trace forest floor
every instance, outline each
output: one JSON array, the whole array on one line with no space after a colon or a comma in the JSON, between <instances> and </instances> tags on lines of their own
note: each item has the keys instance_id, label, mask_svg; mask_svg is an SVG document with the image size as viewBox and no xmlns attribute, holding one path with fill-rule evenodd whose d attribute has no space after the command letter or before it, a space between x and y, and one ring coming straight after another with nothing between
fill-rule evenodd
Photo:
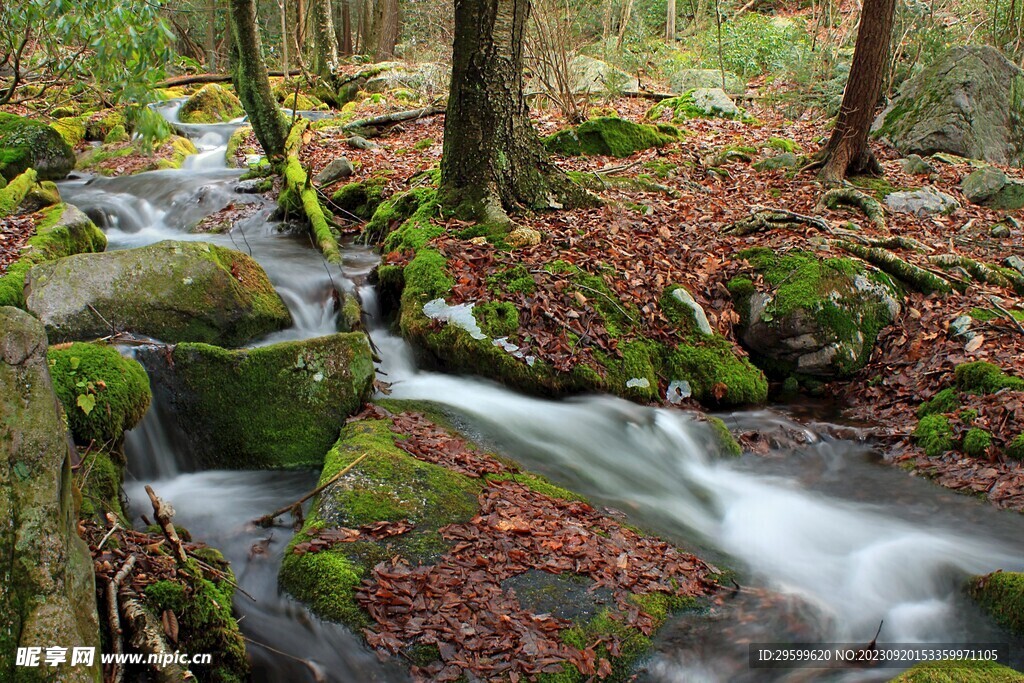
<instances>
[{"instance_id":1,"label":"forest floor","mask_svg":"<svg viewBox=\"0 0 1024 683\"><path fill-rule=\"evenodd\" d=\"M689 132L681 142L623 159L604 157L555 158L564 169L596 174L606 185L601 208L540 213L518 218L520 223L540 231L544 238L538 246L506 251L456 238L457 221L432 244L446 254L457 282L453 304L476 301L486 290L487 275L521 262L535 274L554 259L566 260L590 272L615 272L608 284L622 301L637 306L644 335L659 339L674 332L656 304L668 283L684 284L704 308L714 330L735 341L733 325L739 318L724 284L745 265L735 254L753 246L814 252L824 258L850 256L828 244L829 232L811 225L802 230L777 230L742 236L724 235L721 229L759 209L776 208L824 218L832 226L856 224L864 238L899 236L916 239L932 252L896 251L903 259L932 270L928 255L949 253L993 264L1022 249L1020 227L1013 227L1009 237L993 238L990 229L1008 214L969 204L960 190L960 181L975 168L968 163L933 163L936 172L926 177L904 173L897 151L872 143L885 171L885 179L852 179L868 194L882 199L888 192L930 185L956 198L962 206L949 215L922 216L887 212L884 232L858 212L816 209L824 190L812 170L755 171L750 162L778 153L769 145L770 138L791 138L805 154L815 152L828 132L828 120L792 122L768 111L751 110L757 123L717 119L692 119L682 126ZM882 331L870 362L852 379L821 387L818 394L837 397L847 419L866 426L883 449L887 460L948 487L987 498L999 507L1024 511L1024 468L991 447L984 458L970 457L955 450L930 458L912 440L919 405L952 383L955 365L982 359L1019 374L1024 345L1020 297L1011 290L966 279L966 291L932 295L908 290L898 320ZM348 150L341 132L321 131L303 149L303 161L316 173L342 152L356 165L355 181L386 173L389 180L386 195L408 189L410 179L440 162L444 116L433 116L392 127L373 150ZM566 330L582 329L592 305L556 277L538 277L536 291L519 302L520 309L544 314L521 316L521 336L534 340L529 352L561 369L571 368L591 351L614 345L599 326L583 329L590 345L571 344ZM992 432L994 446L1009 443L1024 427L1024 392L1006 390L993 397L968 397L963 409L979 412L972 425ZM623 117L641 122L651 102L623 97L605 103ZM537 131L544 136L568 125L552 109L533 112ZM756 148L749 161L736 159L709 168L707 161L726 148ZM950 336L949 323L961 315L973 315L972 340ZM662 187L643 190L613 180L642 175ZM404 263L409 255L385 254L385 262ZM955 423L955 439L968 425Z\"/></svg>"}]
</instances>

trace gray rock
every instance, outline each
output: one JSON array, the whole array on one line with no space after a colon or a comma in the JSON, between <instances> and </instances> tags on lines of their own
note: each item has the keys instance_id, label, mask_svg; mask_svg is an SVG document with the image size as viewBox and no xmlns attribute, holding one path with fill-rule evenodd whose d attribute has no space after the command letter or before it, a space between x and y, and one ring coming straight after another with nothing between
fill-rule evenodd
<instances>
[{"instance_id":1,"label":"gray rock","mask_svg":"<svg viewBox=\"0 0 1024 683\"><path fill-rule=\"evenodd\" d=\"M246 254L206 243L166 241L145 247L97 254L78 254L35 266L26 277L25 294L27 308L43 322L52 341L94 339L120 330L150 336L166 342L198 341L234 347L291 324L291 315L260 266Z\"/></svg>"},{"instance_id":2,"label":"gray rock","mask_svg":"<svg viewBox=\"0 0 1024 683\"><path fill-rule=\"evenodd\" d=\"M63 413L52 386L48 368L46 335L42 325L23 310L0 306L0 416L0 517L0 635L0 671L7 680L41 680L80 683L100 681L99 656L92 666L70 666L70 662L38 669L15 669L15 652L17 647L99 647L100 641L92 559L86 544L78 536L71 474L72 452Z\"/></svg>"},{"instance_id":3,"label":"gray rock","mask_svg":"<svg viewBox=\"0 0 1024 683\"><path fill-rule=\"evenodd\" d=\"M570 68L573 92L582 93L587 92L596 94L615 93L625 90L639 90L639 82L637 78L603 61L582 55L578 55L571 61Z\"/></svg>"},{"instance_id":4,"label":"gray rock","mask_svg":"<svg viewBox=\"0 0 1024 683\"><path fill-rule=\"evenodd\" d=\"M953 48L903 85L898 94L875 121L874 130L881 136L888 139L904 154L914 153L925 156L940 152L997 163L1020 166L1024 161L1024 141L1019 132L1019 121L1024 119L1024 72L994 48L985 45Z\"/></svg>"},{"instance_id":5,"label":"gray rock","mask_svg":"<svg viewBox=\"0 0 1024 683\"><path fill-rule=\"evenodd\" d=\"M919 216L926 216L940 214L947 215L960 208L960 204L955 198L932 187L928 186L917 190L893 192L886 196L885 203L888 209L896 213L907 213Z\"/></svg>"},{"instance_id":6,"label":"gray rock","mask_svg":"<svg viewBox=\"0 0 1024 683\"><path fill-rule=\"evenodd\" d=\"M720 88L699 88L693 90L691 94L694 105L709 116L732 118L739 116L742 112L725 91Z\"/></svg>"},{"instance_id":7,"label":"gray rock","mask_svg":"<svg viewBox=\"0 0 1024 683\"><path fill-rule=\"evenodd\" d=\"M1000 223L993 225L990 231L990 236L994 238L1006 238L1010 236L1011 232L1009 226L1004 223Z\"/></svg>"},{"instance_id":8,"label":"gray rock","mask_svg":"<svg viewBox=\"0 0 1024 683\"><path fill-rule=\"evenodd\" d=\"M968 200L975 204L997 209L1012 210L1024 208L1024 180L1009 177L1000 169L993 167L984 167L973 172L962 181L961 187Z\"/></svg>"},{"instance_id":9,"label":"gray rock","mask_svg":"<svg viewBox=\"0 0 1024 683\"><path fill-rule=\"evenodd\" d=\"M450 70L442 64L430 62L412 65L401 62L378 63L374 68L380 70L377 74L368 79L361 89L369 93L381 93L398 89L405 89L427 93L447 90L450 78Z\"/></svg>"},{"instance_id":10,"label":"gray rock","mask_svg":"<svg viewBox=\"0 0 1024 683\"><path fill-rule=\"evenodd\" d=\"M342 156L333 160L314 178L314 182L321 187L329 185L339 180L350 177L354 173L354 169L351 163L346 157Z\"/></svg>"},{"instance_id":11,"label":"gray rock","mask_svg":"<svg viewBox=\"0 0 1024 683\"><path fill-rule=\"evenodd\" d=\"M970 329L973 323L973 319L967 315L961 315L956 318L950 323L948 333L951 338L955 338L960 337L969 340L976 335Z\"/></svg>"},{"instance_id":12,"label":"gray rock","mask_svg":"<svg viewBox=\"0 0 1024 683\"><path fill-rule=\"evenodd\" d=\"M934 166L917 154L910 154L904 159L900 161L904 172L914 175L929 175L936 172Z\"/></svg>"},{"instance_id":13,"label":"gray rock","mask_svg":"<svg viewBox=\"0 0 1024 683\"><path fill-rule=\"evenodd\" d=\"M0 161L0 176L9 181L29 168L35 168L39 180L58 180L64 178L75 166L76 158L71 148L54 128L36 120L7 113L0 112L0 150L4 150Z\"/></svg>"},{"instance_id":14,"label":"gray rock","mask_svg":"<svg viewBox=\"0 0 1024 683\"><path fill-rule=\"evenodd\" d=\"M722 71L714 69L683 69L670 75L669 80L670 92L681 94L693 89L702 88L723 88ZM724 91L731 94L741 94L745 92L747 86L742 79L733 73L726 70Z\"/></svg>"},{"instance_id":15,"label":"gray rock","mask_svg":"<svg viewBox=\"0 0 1024 683\"><path fill-rule=\"evenodd\" d=\"M753 165L754 169L760 171L798 168L801 164L801 158L793 152L785 152L780 154L760 160Z\"/></svg>"},{"instance_id":16,"label":"gray rock","mask_svg":"<svg viewBox=\"0 0 1024 683\"><path fill-rule=\"evenodd\" d=\"M691 293L682 286L678 286L673 290L672 295L678 302L689 309L692 315L693 320L700 332L705 335L711 335L713 332L706 314L703 308L694 298Z\"/></svg>"},{"instance_id":17,"label":"gray rock","mask_svg":"<svg viewBox=\"0 0 1024 683\"><path fill-rule=\"evenodd\" d=\"M1024 258L1014 255L1010 255L1004 261L1005 265L1016 270L1024 276Z\"/></svg>"},{"instance_id":18,"label":"gray rock","mask_svg":"<svg viewBox=\"0 0 1024 683\"><path fill-rule=\"evenodd\" d=\"M234 187L234 191L241 194L253 194L261 192L261 188L265 180L262 178L252 178L239 181Z\"/></svg>"}]
</instances>

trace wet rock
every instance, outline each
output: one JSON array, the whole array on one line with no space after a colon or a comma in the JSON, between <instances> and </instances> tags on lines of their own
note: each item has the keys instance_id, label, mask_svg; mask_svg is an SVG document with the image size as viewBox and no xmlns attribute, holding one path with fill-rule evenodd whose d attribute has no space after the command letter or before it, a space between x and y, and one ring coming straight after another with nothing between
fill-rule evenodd
<instances>
[{"instance_id":1,"label":"wet rock","mask_svg":"<svg viewBox=\"0 0 1024 683\"><path fill-rule=\"evenodd\" d=\"M951 196L938 190L931 185L917 190L893 192L886 196L885 203L888 209L896 213L907 213L919 216L942 215L947 215L960 208L959 202Z\"/></svg>"},{"instance_id":2,"label":"wet rock","mask_svg":"<svg viewBox=\"0 0 1024 683\"><path fill-rule=\"evenodd\" d=\"M22 310L0 306L0 394L0 451L3 474L0 478L0 608L0 679L27 680L24 668L15 668L15 654L19 647L85 646L99 648L100 642L92 560L86 544L76 535L77 516L72 498L70 438L48 372L46 335L41 324ZM69 666L69 662L45 669L45 675L30 680L57 680L74 683L100 680L99 657L92 666Z\"/></svg>"},{"instance_id":3,"label":"wet rock","mask_svg":"<svg viewBox=\"0 0 1024 683\"><path fill-rule=\"evenodd\" d=\"M162 353L147 354L142 359L157 383L168 395L182 429L187 434L195 459L205 467L240 469L309 467L321 465L345 417L357 410L369 393L374 374L371 352L366 336L361 333L344 333L300 341L286 342L251 349L229 350L205 344L181 343L175 347L169 363Z\"/></svg>"},{"instance_id":4,"label":"wet rock","mask_svg":"<svg viewBox=\"0 0 1024 683\"><path fill-rule=\"evenodd\" d=\"M962 181L961 187L968 200L973 203L991 208L1009 210L1024 208L1024 180L1010 177L1003 171L995 167L988 166L974 171Z\"/></svg>"},{"instance_id":5,"label":"wet rock","mask_svg":"<svg viewBox=\"0 0 1024 683\"><path fill-rule=\"evenodd\" d=\"M759 248L740 253L762 277L765 288L760 290L749 276L740 275L727 284L741 316L738 333L741 341L765 371L780 377L794 373L830 378L851 376L867 362L880 330L892 323L901 309L895 288L884 274L868 270L848 259L821 259L811 253L795 252L780 256L768 249Z\"/></svg>"},{"instance_id":6,"label":"wet rock","mask_svg":"<svg viewBox=\"0 0 1024 683\"><path fill-rule=\"evenodd\" d=\"M329 185L339 180L349 177L354 173L354 169L351 163L347 158L342 156L333 160L314 178L314 182L319 186L324 186Z\"/></svg>"},{"instance_id":7,"label":"wet rock","mask_svg":"<svg viewBox=\"0 0 1024 683\"><path fill-rule=\"evenodd\" d=\"M874 130L881 136L890 140L904 154L914 153L926 156L942 151L963 157L1019 166L1024 162L1024 148L1015 122L1024 117L1024 100L1019 96L1024 90L1024 71L1008 60L995 48L987 46L954 47L923 71L903 84L897 96L875 121Z\"/></svg>"},{"instance_id":8,"label":"wet rock","mask_svg":"<svg viewBox=\"0 0 1024 683\"><path fill-rule=\"evenodd\" d=\"M915 175L928 175L937 172L933 165L917 154L909 154L905 159L901 160L901 165L905 173Z\"/></svg>"},{"instance_id":9,"label":"wet rock","mask_svg":"<svg viewBox=\"0 0 1024 683\"><path fill-rule=\"evenodd\" d=\"M240 252L200 242L165 241L147 247L96 254L81 254L34 266L26 278L25 291L26 307L44 323L51 340L89 340L121 331L151 336L169 343L188 341L214 342L233 347L291 324L291 315L260 266L250 257Z\"/></svg>"},{"instance_id":10,"label":"wet rock","mask_svg":"<svg viewBox=\"0 0 1024 683\"><path fill-rule=\"evenodd\" d=\"M179 114L180 120L186 123L204 124L226 122L241 116L245 113L240 101L232 92L217 84L212 83L204 86L187 100L181 107Z\"/></svg>"},{"instance_id":11,"label":"wet rock","mask_svg":"<svg viewBox=\"0 0 1024 683\"><path fill-rule=\"evenodd\" d=\"M34 168L40 180L58 180L64 178L75 166L75 156L71 148L58 131L42 122L12 114L0 112L0 149L4 150L0 162L0 176L9 181L30 168Z\"/></svg>"},{"instance_id":12,"label":"wet rock","mask_svg":"<svg viewBox=\"0 0 1024 683\"><path fill-rule=\"evenodd\" d=\"M728 71L724 72L724 87L723 83L723 73L716 69L684 69L669 75L669 87L671 92L681 94L685 93L690 90L701 88L721 88L729 94L741 94L745 92L746 85L741 78L734 73Z\"/></svg>"}]
</instances>

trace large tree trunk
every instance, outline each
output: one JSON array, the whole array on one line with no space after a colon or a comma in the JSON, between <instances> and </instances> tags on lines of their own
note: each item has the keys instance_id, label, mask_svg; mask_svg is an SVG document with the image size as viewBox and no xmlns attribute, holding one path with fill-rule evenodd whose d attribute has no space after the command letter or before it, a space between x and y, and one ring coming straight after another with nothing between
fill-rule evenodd
<instances>
[{"instance_id":1,"label":"large tree trunk","mask_svg":"<svg viewBox=\"0 0 1024 683\"><path fill-rule=\"evenodd\" d=\"M868 145L868 137L887 67L894 19L895 0L864 0L851 71L836 124L829 142L820 153L823 166L819 177L827 183L838 183L849 174L867 173L880 174L881 168Z\"/></svg>"},{"instance_id":2,"label":"large tree trunk","mask_svg":"<svg viewBox=\"0 0 1024 683\"><path fill-rule=\"evenodd\" d=\"M372 17L369 22L369 30L366 40L366 47L365 52L371 56L374 61L385 61L393 58L399 37L400 19L398 0L374 0L372 4Z\"/></svg>"},{"instance_id":3,"label":"large tree trunk","mask_svg":"<svg viewBox=\"0 0 1024 683\"><path fill-rule=\"evenodd\" d=\"M337 41L334 28L333 13L330 0L312 0L311 10L314 27L314 72L320 77L330 82L338 67L338 58Z\"/></svg>"},{"instance_id":4,"label":"large tree trunk","mask_svg":"<svg viewBox=\"0 0 1024 683\"><path fill-rule=\"evenodd\" d=\"M261 42L257 27L255 0L230 0L230 22L233 38L231 55L233 82L236 92L244 107L254 131L268 158L283 157L287 128L271 90L267 69L263 59Z\"/></svg>"},{"instance_id":5,"label":"large tree trunk","mask_svg":"<svg viewBox=\"0 0 1024 683\"><path fill-rule=\"evenodd\" d=\"M523 39L529 12L529 0L455 0L455 33L450 94L447 107L441 173L441 196L443 204L467 218L509 222L504 210L550 208L558 202L577 204L585 201L586 195L560 171L551 164L530 123L523 88Z\"/></svg>"}]
</instances>

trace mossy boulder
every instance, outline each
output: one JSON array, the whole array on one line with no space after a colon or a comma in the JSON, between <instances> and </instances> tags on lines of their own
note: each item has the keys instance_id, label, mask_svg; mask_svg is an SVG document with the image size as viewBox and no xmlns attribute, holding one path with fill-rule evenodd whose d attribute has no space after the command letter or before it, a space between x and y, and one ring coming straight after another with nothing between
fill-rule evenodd
<instances>
[{"instance_id":1,"label":"mossy boulder","mask_svg":"<svg viewBox=\"0 0 1024 683\"><path fill-rule=\"evenodd\" d=\"M668 79L670 92L681 94L700 88L722 88L728 94L743 94L746 89L746 83L733 72L714 69L681 69L670 74Z\"/></svg>"},{"instance_id":2,"label":"mossy boulder","mask_svg":"<svg viewBox=\"0 0 1024 683\"><path fill-rule=\"evenodd\" d=\"M1024 683L1024 674L995 662L975 660L941 660L937 661L919 663L891 680L890 683Z\"/></svg>"},{"instance_id":3,"label":"mossy boulder","mask_svg":"<svg viewBox=\"0 0 1024 683\"><path fill-rule=\"evenodd\" d=\"M1024 71L1007 59L995 48L987 46L964 46L951 49L902 85L897 95L875 121L875 133L889 140L904 154L914 153L923 156L944 153L1001 164L1024 165Z\"/></svg>"},{"instance_id":4,"label":"mossy boulder","mask_svg":"<svg viewBox=\"0 0 1024 683\"><path fill-rule=\"evenodd\" d=\"M98 683L101 678L99 657L92 666L63 664L32 669L15 666L18 647L86 646L99 648L100 642L92 559L86 544L77 536L77 516L72 497L72 453L62 411L51 384L46 355L47 339L42 325L22 310L0 306L0 419L0 554L0 679L12 681L66 681L72 683Z\"/></svg>"},{"instance_id":5,"label":"mossy boulder","mask_svg":"<svg viewBox=\"0 0 1024 683\"><path fill-rule=\"evenodd\" d=\"M84 452L75 478L75 482L79 499L79 519L92 519L101 524L106 525L106 516L109 512L120 518L125 518L125 509L122 499L122 489L124 478L124 459L122 455L96 448Z\"/></svg>"},{"instance_id":6,"label":"mossy boulder","mask_svg":"<svg viewBox=\"0 0 1024 683\"><path fill-rule=\"evenodd\" d=\"M383 201L387 182L387 178L380 176L373 176L365 180L346 183L339 188L331 197L331 201L337 208L346 213L364 220L370 220Z\"/></svg>"},{"instance_id":7,"label":"mossy boulder","mask_svg":"<svg viewBox=\"0 0 1024 683\"><path fill-rule=\"evenodd\" d=\"M962 181L961 186L965 196L972 203L990 208L1006 210L1013 210L1024 208L1024 180L1010 177L1002 170L991 166L987 166L973 172Z\"/></svg>"},{"instance_id":8,"label":"mossy boulder","mask_svg":"<svg viewBox=\"0 0 1024 683\"><path fill-rule=\"evenodd\" d=\"M301 341L285 342L257 348L233 351L205 344L184 343L176 345L167 368L159 354L143 359L154 374L154 382L167 387L179 423L190 439L194 458L205 467L245 469L319 466L338 433L345 417L356 411L368 395L374 375L371 351L364 333L344 333Z\"/></svg>"},{"instance_id":9,"label":"mossy boulder","mask_svg":"<svg viewBox=\"0 0 1024 683\"><path fill-rule=\"evenodd\" d=\"M663 100L649 109L646 115L648 119L657 120L667 117L676 122L682 122L694 118L714 118L743 119L747 118L745 111L736 105L726 92L719 87L713 88L696 88L676 97Z\"/></svg>"},{"instance_id":10,"label":"mossy boulder","mask_svg":"<svg viewBox=\"0 0 1024 683\"><path fill-rule=\"evenodd\" d=\"M1004 572L1001 571L971 580L970 594L989 615L1001 626L1018 636L1024 636L1024 574L1015 572Z\"/></svg>"},{"instance_id":11,"label":"mossy boulder","mask_svg":"<svg viewBox=\"0 0 1024 683\"><path fill-rule=\"evenodd\" d=\"M0 188L0 217L6 216L18 211L25 199L36 185L37 175L35 169L28 169L17 176L4 186Z\"/></svg>"},{"instance_id":12,"label":"mossy boulder","mask_svg":"<svg viewBox=\"0 0 1024 683\"><path fill-rule=\"evenodd\" d=\"M13 306L21 308L25 307L24 286L26 276L34 265L75 254L101 252L106 248L106 236L79 208L69 204L60 204L43 210L41 218L35 225L35 233L23 248L17 260L8 266L7 271L0 276L0 306Z\"/></svg>"},{"instance_id":13,"label":"mossy boulder","mask_svg":"<svg viewBox=\"0 0 1024 683\"><path fill-rule=\"evenodd\" d=\"M728 286L740 315L739 338L765 370L781 378L792 373L828 378L849 377L865 365L870 356L879 332L896 318L900 310L897 289L885 275L865 269L849 259L833 258L823 259L812 253L794 252L782 255L765 248L755 248L738 254L750 263L751 271L730 281Z\"/></svg>"},{"instance_id":14,"label":"mossy boulder","mask_svg":"<svg viewBox=\"0 0 1024 683\"><path fill-rule=\"evenodd\" d=\"M37 265L28 274L25 284L26 307L42 320L52 341L86 340L108 335L114 330L138 333L170 343L194 341L237 347L259 336L291 326L291 316L260 265L244 253L205 243L166 241L149 246L100 254L80 254Z\"/></svg>"},{"instance_id":15,"label":"mossy boulder","mask_svg":"<svg viewBox=\"0 0 1024 683\"><path fill-rule=\"evenodd\" d=\"M84 121L81 117L63 117L55 120L50 124L61 136L68 145L73 149L86 138L86 127Z\"/></svg>"},{"instance_id":16,"label":"mossy boulder","mask_svg":"<svg viewBox=\"0 0 1024 683\"><path fill-rule=\"evenodd\" d=\"M576 127L560 131L546 138L544 142L549 151L565 156L598 155L626 157L638 151L655 147L662 147L679 139L679 131L670 125L655 126L635 123L616 117L599 117L585 122Z\"/></svg>"},{"instance_id":17,"label":"mossy boulder","mask_svg":"<svg viewBox=\"0 0 1024 683\"><path fill-rule=\"evenodd\" d=\"M244 115L244 110L239 99L225 87L212 83L204 86L190 97L181 107L179 111L179 118L182 122L200 124L226 122Z\"/></svg>"},{"instance_id":18,"label":"mossy boulder","mask_svg":"<svg viewBox=\"0 0 1024 683\"><path fill-rule=\"evenodd\" d=\"M64 407L70 429L77 443L87 446L94 441L97 446L108 446L120 442L125 431L134 427L146 413L151 400L149 379L143 367L135 360L123 357L113 346L89 343L74 343L69 345L51 348L48 353L51 374L56 394Z\"/></svg>"},{"instance_id":19,"label":"mossy boulder","mask_svg":"<svg viewBox=\"0 0 1024 683\"><path fill-rule=\"evenodd\" d=\"M64 178L75 166L75 156L70 146L57 130L42 122L12 114L0 112L0 176L9 181L30 168L34 168L41 180L58 180Z\"/></svg>"},{"instance_id":20,"label":"mossy boulder","mask_svg":"<svg viewBox=\"0 0 1024 683\"><path fill-rule=\"evenodd\" d=\"M85 129L84 140L102 142L118 126L128 128L128 123L123 111L111 108L98 111L79 118L83 123Z\"/></svg>"}]
</instances>

